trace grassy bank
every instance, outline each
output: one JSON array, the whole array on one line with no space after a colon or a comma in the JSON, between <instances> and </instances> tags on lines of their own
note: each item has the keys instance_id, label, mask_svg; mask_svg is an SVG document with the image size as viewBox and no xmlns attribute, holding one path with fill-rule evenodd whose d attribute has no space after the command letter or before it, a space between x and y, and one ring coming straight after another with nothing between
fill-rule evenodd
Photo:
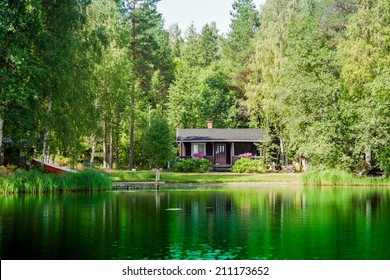
<instances>
[{"instance_id":1,"label":"grassy bank","mask_svg":"<svg viewBox=\"0 0 390 280\"><path fill-rule=\"evenodd\" d=\"M287 173L259 174L248 174L226 173L186 173L166 172L162 172L161 175L160 180L168 183L223 183L246 182L276 182L295 183L299 183L301 174ZM113 181L145 182L155 182L155 172L151 171L139 171L133 172L121 171L119 172L111 172L109 175Z\"/></svg>"},{"instance_id":2,"label":"grassy bank","mask_svg":"<svg viewBox=\"0 0 390 280\"><path fill-rule=\"evenodd\" d=\"M111 189L112 185L112 179L100 172L89 170L82 171L75 173L55 174L43 173L37 170L31 170L29 171L17 171L12 175L0 176L0 193L42 193L47 192L70 191L95 191L107 189Z\"/></svg>"},{"instance_id":3,"label":"grassy bank","mask_svg":"<svg viewBox=\"0 0 390 280\"><path fill-rule=\"evenodd\" d=\"M124 171L113 171L105 173L89 170L81 171L76 173L56 174L43 173L37 170L29 171L18 171L11 175L0 175L0 193L39 193L65 191L94 191L112 189L112 181L143 182L155 182L155 172L151 171L138 171L134 172ZM326 171L311 171L303 174L297 173L279 173L257 174L217 173L184 173L162 172L159 180L169 183L220 183L261 182L297 184L303 183L306 186L365 186L369 185L376 186L390 186L390 178L384 178L380 179L365 177L358 177L348 172L336 170L328 170Z\"/></svg>"},{"instance_id":4,"label":"grassy bank","mask_svg":"<svg viewBox=\"0 0 390 280\"><path fill-rule=\"evenodd\" d=\"M363 177L359 177L351 173L345 171L337 170L326 170L322 171L310 171L302 174L302 181L305 186L362 186L366 185L381 186L390 186L390 178L379 178Z\"/></svg>"}]
</instances>

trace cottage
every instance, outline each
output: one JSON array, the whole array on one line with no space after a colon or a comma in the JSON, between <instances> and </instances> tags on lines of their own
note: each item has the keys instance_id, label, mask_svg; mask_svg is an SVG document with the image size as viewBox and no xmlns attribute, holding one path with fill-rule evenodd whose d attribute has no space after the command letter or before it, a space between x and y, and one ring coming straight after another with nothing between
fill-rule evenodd
<instances>
[{"instance_id":1,"label":"cottage","mask_svg":"<svg viewBox=\"0 0 390 280\"><path fill-rule=\"evenodd\" d=\"M213 128L210 121L207 129L177 129L176 140L179 144L181 157L190 157L196 154L202 154L215 165L225 166L229 166L234 164L240 154L251 153L255 156L260 156L257 148L255 144L264 142L264 134L262 130L258 129L245 129L241 128L233 129L227 129Z\"/></svg>"}]
</instances>

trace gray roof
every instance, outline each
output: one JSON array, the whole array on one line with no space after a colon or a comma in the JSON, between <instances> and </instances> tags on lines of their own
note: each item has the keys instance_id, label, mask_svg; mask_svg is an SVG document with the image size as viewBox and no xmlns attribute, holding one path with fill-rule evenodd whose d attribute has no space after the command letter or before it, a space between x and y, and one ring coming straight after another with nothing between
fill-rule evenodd
<instances>
[{"instance_id":1,"label":"gray roof","mask_svg":"<svg viewBox=\"0 0 390 280\"><path fill-rule=\"evenodd\" d=\"M210 129L177 129L176 140L178 142L263 142L264 138L264 132L260 129L243 129L245 128L229 129L212 128Z\"/></svg>"}]
</instances>

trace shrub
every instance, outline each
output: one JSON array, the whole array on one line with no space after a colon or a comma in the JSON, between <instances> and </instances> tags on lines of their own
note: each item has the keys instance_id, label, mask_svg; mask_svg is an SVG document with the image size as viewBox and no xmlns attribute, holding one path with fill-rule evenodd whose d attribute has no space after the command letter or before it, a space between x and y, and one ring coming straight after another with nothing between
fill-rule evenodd
<instances>
[{"instance_id":1,"label":"shrub","mask_svg":"<svg viewBox=\"0 0 390 280\"><path fill-rule=\"evenodd\" d=\"M260 160L252 160L248 158L244 157L235 162L235 163L232 167L232 172L241 173L263 173L266 171L266 167L264 163Z\"/></svg>"},{"instance_id":2,"label":"shrub","mask_svg":"<svg viewBox=\"0 0 390 280\"><path fill-rule=\"evenodd\" d=\"M188 159L182 159L175 163L173 167L173 171L178 172L191 172L202 173L207 172L208 168L212 166L212 163L206 159L202 158L200 158L194 157L196 158Z\"/></svg>"}]
</instances>

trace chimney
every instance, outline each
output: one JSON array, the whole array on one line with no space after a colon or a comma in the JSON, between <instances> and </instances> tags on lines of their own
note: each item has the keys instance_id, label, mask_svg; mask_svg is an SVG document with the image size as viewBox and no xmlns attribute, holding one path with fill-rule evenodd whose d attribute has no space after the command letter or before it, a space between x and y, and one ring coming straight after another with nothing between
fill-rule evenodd
<instances>
[{"instance_id":1,"label":"chimney","mask_svg":"<svg viewBox=\"0 0 390 280\"><path fill-rule=\"evenodd\" d=\"M207 127L208 129L212 129L213 128L213 124L212 120L208 120L207 123Z\"/></svg>"}]
</instances>

